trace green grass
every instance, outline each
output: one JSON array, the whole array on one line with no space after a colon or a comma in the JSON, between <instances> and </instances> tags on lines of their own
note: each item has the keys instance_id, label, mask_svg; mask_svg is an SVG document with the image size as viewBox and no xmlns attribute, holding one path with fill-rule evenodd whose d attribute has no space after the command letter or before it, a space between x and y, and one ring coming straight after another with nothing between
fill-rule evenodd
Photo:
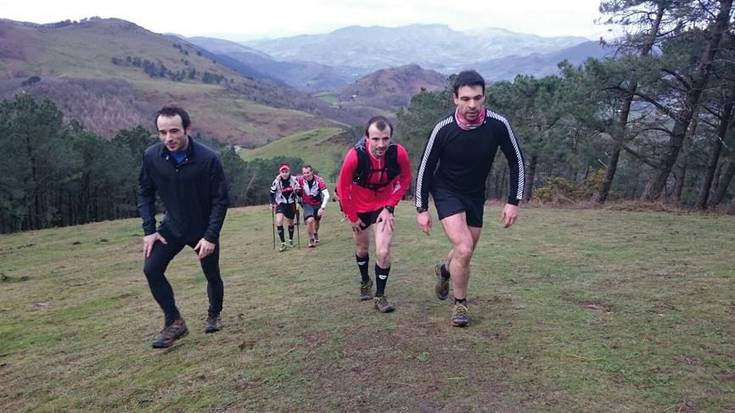
<instances>
[{"instance_id":1,"label":"green grass","mask_svg":"<svg viewBox=\"0 0 735 413\"><path fill-rule=\"evenodd\" d=\"M314 97L316 97L332 105L336 105L339 103L339 99L337 95L335 93L331 92L320 92L316 94L314 94Z\"/></svg>"},{"instance_id":2,"label":"green grass","mask_svg":"<svg viewBox=\"0 0 735 413\"><path fill-rule=\"evenodd\" d=\"M735 311L733 260L735 221L733 217L589 210L522 209L519 222L509 231L499 227L497 206L486 209L484 233L474 257L469 299L473 324L465 330L449 327L450 304L433 298L432 264L444 255L449 245L438 226L428 238L417 230L410 204L400 204L388 293L398 310L385 316L357 300L358 282L348 225L340 223L333 203L327 211L318 248L293 250L280 254L272 249L269 210L263 206L230 210L223 232L221 265L225 282L225 330L212 336L203 333L206 304L205 282L192 251L185 249L167 270L180 308L192 332L173 348L161 351L149 347L163 321L142 273L140 220L125 220L0 236L0 404L4 411L124 411L554 411L717 412L735 409Z\"/></svg>"},{"instance_id":3,"label":"green grass","mask_svg":"<svg viewBox=\"0 0 735 413\"><path fill-rule=\"evenodd\" d=\"M307 163L312 165L324 179L329 180L329 176L340 164L350 145L340 136L346 131L340 128L333 127L315 129L281 138L264 146L252 149L246 149L239 152L245 161L250 161L257 158L266 159L278 156L286 156L299 157Z\"/></svg>"}]
</instances>

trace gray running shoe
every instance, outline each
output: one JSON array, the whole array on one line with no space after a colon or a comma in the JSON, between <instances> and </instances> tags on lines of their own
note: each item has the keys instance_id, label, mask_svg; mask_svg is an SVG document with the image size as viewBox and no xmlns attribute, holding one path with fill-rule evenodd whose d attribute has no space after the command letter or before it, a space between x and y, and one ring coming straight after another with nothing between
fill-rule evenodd
<instances>
[{"instance_id":1,"label":"gray running shoe","mask_svg":"<svg viewBox=\"0 0 735 413\"><path fill-rule=\"evenodd\" d=\"M287 250L288 249L288 245L284 242L282 242L280 246L278 251L281 252L283 252Z\"/></svg>"},{"instance_id":2,"label":"gray running shoe","mask_svg":"<svg viewBox=\"0 0 735 413\"><path fill-rule=\"evenodd\" d=\"M382 296L378 297L374 297L374 308L383 313L388 313L394 311L394 306L388 302L386 297L385 296Z\"/></svg>"},{"instance_id":3,"label":"gray running shoe","mask_svg":"<svg viewBox=\"0 0 735 413\"><path fill-rule=\"evenodd\" d=\"M372 280L367 280L369 281L365 283L361 283L360 292L360 301L365 301L369 300L373 298L373 294L372 290L373 284Z\"/></svg>"},{"instance_id":4,"label":"gray running shoe","mask_svg":"<svg viewBox=\"0 0 735 413\"><path fill-rule=\"evenodd\" d=\"M213 317L211 316L208 317L206 326L205 331L205 333L213 333L221 330L222 328L222 324L221 317L222 316L218 315Z\"/></svg>"},{"instance_id":5,"label":"gray running shoe","mask_svg":"<svg viewBox=\"0 0 735 413\"><path fill-rule=\"evenodd\" d=\"M436 282L434 290L437 298L440 300L444 300L448 297L449 291L449 279L444 278L441 273L441 267L444 263L440 263L435 265L434 270L435 270Z\"/></svg>"},{"instance_id":6,"label":"gray running shoe","mask_svg":"<svg viewBox=\"0 0 735 413\"><path fill-rule=\"evenodd\" d=\"M469 322L469 317L468 313L469 311L467 306L463 304L455 304L454 308L452 313L451 324L456 327L464 327L468 326Z\"/></svg>"},{"instance_id":7,"label":"gray running shoe","mask_svg":"<svg viewBox=\"0 0 735 413\"><path fill-rule=\"evenodd\" d=\"M152 344L152 348L166 348L171 346L176 340L185 336L188 334L188 330L184 320L180 318L176 320L171 324L167 326L160 332L159 336Z\"/></svg>"}]
</instances>

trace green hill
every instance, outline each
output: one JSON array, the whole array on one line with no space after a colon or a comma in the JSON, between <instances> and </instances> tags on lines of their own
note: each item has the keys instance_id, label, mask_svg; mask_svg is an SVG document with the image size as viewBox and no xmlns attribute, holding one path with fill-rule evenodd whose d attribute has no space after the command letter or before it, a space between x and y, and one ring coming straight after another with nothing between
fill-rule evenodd
<instances>
[{"instance_id":1,"label":"green hill","mask_svg":"<svg viewBox=\"0 0 735 413\"><path fill-rule=\"evenodd\" d=\"M348 224L339 222L337 209L330 205L320 233L323 244L315 249L296 249L280 254L271 249L271 212L265 206L229 210L222 234L221 268L225 284L224 331L205 336L206 284L194 254L187 248L172 262L167 273L191 333L169 350L157 351L149 347L164 321L143 276L140 220L125 220L0 236L0 405L3 411L368 411L637 412L730 411L735 404L733 389L735 343L732 252L735 245L735 217L621 212L602 210L521 209L520 221L507 231L499 227L500 208L487 208L485 230L475 256L469 296L473 323L467 330L449 327L450 303L434 299L432 264L446 253L448 243L438 226L428 238L416 229L413 207L404 202L398 207L392 269L387 292L397 309L392 314L378 314L369 302L358 302L359 285Z\"/></svg>"},{"instance_id":2,"label":"green hill","mask_svg":"<svg viewBox=\"0 0 735 413\"><path fill-rule=\"evenodd\" d=\"M39 25L0 19L0 97L8 97L21 90L37 95L51 96L68 116L79 120L90 130L108 136L120 129L141 124L147 127L152 124L151 114L163 104L174 102L186 107L191 112L196 132L232 143L250 146L256 146L299 131L335 124L319 116L296 109L311 108L317 111L321 101L291 89L247 78L210 58L200 49L183 40L157 34L124 20L92 18L86 21Z\"/></svg>"},{"instance_id":3,"label":"green hill","mask_svg":"<svg viewBox=\"0 0 735 413\"><path fill-rule=\"evenodd\" d=\"M288 136L261 147L239 151L245 162L258 158L265 159L281 156L299 157L307 163L312 165L318 173L325 179L332 182L336 181L336 172L346 152L352 144L354 139L348 129L332 127L316 129Z\"/></svg>"}]
</instances>

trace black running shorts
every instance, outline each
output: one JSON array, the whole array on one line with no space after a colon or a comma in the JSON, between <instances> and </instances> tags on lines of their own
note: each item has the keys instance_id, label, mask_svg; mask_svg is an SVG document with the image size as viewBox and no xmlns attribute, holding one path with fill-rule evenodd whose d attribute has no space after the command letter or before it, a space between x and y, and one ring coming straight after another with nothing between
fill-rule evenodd
<instances>
[{"instance_id":1,"label":"black running shorts","mask_svg":"<svg viewBox=\"0 0 735 413\"><path fill-rule=\"evenodd\" d=\"M295 204L291 204L279 203L276 208L276 213L280 213L284 215L287 219L293 220L295 216Z\"/></svg>"},{"instance_id":2,"label":"black running shorts","mask_svg":"<svg viewBox=\"0 0 735 413\"><path fill-rule=\"evenodd\" d=\"M459 213L465 212L466 216L466 221L469 226L474 227L481 228L483 224L484 201L484 197L480 196L463 195L441 189L436 189L432 191L432 195L438 214L440 220Z\"/></svg>"},{"instance_id":3,"label":"black running shorts","mask_svg":"<svg viewBox=\"0 0 735 413\"><path fill-rule=\"evenodd\" d=\"M357 214L359 219L363 222L362 229L366 229L376 222L378 217L384 208L379 209L374 211L368 212L358 212Z\"/></svg>"}]
</instances>

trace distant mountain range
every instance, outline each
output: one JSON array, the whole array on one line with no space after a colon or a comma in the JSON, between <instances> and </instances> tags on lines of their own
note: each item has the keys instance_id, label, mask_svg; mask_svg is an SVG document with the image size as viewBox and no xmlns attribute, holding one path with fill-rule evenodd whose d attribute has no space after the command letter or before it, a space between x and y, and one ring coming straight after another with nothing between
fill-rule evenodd
<instances>
[{"instance_id":1,"label":"distant mountain range","mask_svg":"<svg viewBox=\"0 0 735 413\"><path fill-rule=\"evenodd\" d=\"M235 59L240 64L247 66L255 76L273 79L310 93L321 91L339 91L358 79L378 70L409 65L415 65L447 75L469 68L475 68L490 81L509 80L521 73L539 77L558 73L557 64L565 59L574 64L580 64L589 57L601 58L612 54L598 43L582 37L544 37L492 28L470 32L455 31L445 25L425 25L412 25L394 28L349 26L326 34L297 36L247 42L243 44L210 38L188 38L191 42L220 56Z\"/></svg>"},{"instance_id":2,"label":"distant mountain range","mask_svg":"<svg viewBox=\"0 0 735 413\"><path fill-rule=\"evenodd\" d=\"M577 65L590 57L603 57L611 54L596 42L577 37L559 37L549 38L494 29L471 32L459 32L442 25L414 25L394 28L350 26L330 33L250 42L243 44L220 39L156 34L125 20L92 18L76 22L68 21L44 25L0 19L0 99L24 91L35 95L52 97L69 117L81 121L89 130L108 136L121 128L150 123L151 113L165 103L178 102L193 111L197 131L220 140L250 147L257 146L300 131L340 124L359 125L375 114L391 116L421 90L439 90L445 87L449 75L465 68L475 68L490 81L511 79L518 74L541 76L558 73L558 62L566 59Z\"/></svg>"},{"instance_id":3,"label":"distant mountain range","mask_svg":"<svg viewBox=\"0 0 735 413\"><path fill-rule=\"evenodd\" d=\"M366 74L363 70L352 67L331 66L314 61L284 61L278 60L263 52L232 41L203 37L185 38L190 42L217 55L221 58L232 58L248 70L254 78L274 79L281 83L309 92L337 89L350 83L358 78L358 74Z\"/></svg>"},{"instance_id":4,"label":"distant mountain range","mask_svg":"<svg viewBox=\"0 0 735 413\"><path fill-rule=\"evenodd\" d=\"M535 35L516 33L501 29L488 29L472 32L464 32L453 30L445 25L427 24L403 26L394 28L350 26L326 34L298 36L247 42L243 44L283 61L312 61L332 66L357 68L365 74L382 68L414 64L444 73L452 73L480 62L514 55L519 56L552 53L590 40L582 37L543 37Z\"/></svg>"},{"instance_id":5,"label":"distant mountain range","mask_svg":"<svg viewBox=\"0 0 735 413\"><path fill-rule=\"evenodd\" d=\"M548 53L535 53L523 56L514 55L475 63L473 66L467 66L475 69L488 79L496 81L501 80L511 80L518 74L532 75L536 77L542 77L559 73L558 64L564 60L574 65L579 65L589 58L598 58L611 57L615 51L608 48L603 48L598 42L587 41L571 47Z\"/></svg>"}]
</instances>

